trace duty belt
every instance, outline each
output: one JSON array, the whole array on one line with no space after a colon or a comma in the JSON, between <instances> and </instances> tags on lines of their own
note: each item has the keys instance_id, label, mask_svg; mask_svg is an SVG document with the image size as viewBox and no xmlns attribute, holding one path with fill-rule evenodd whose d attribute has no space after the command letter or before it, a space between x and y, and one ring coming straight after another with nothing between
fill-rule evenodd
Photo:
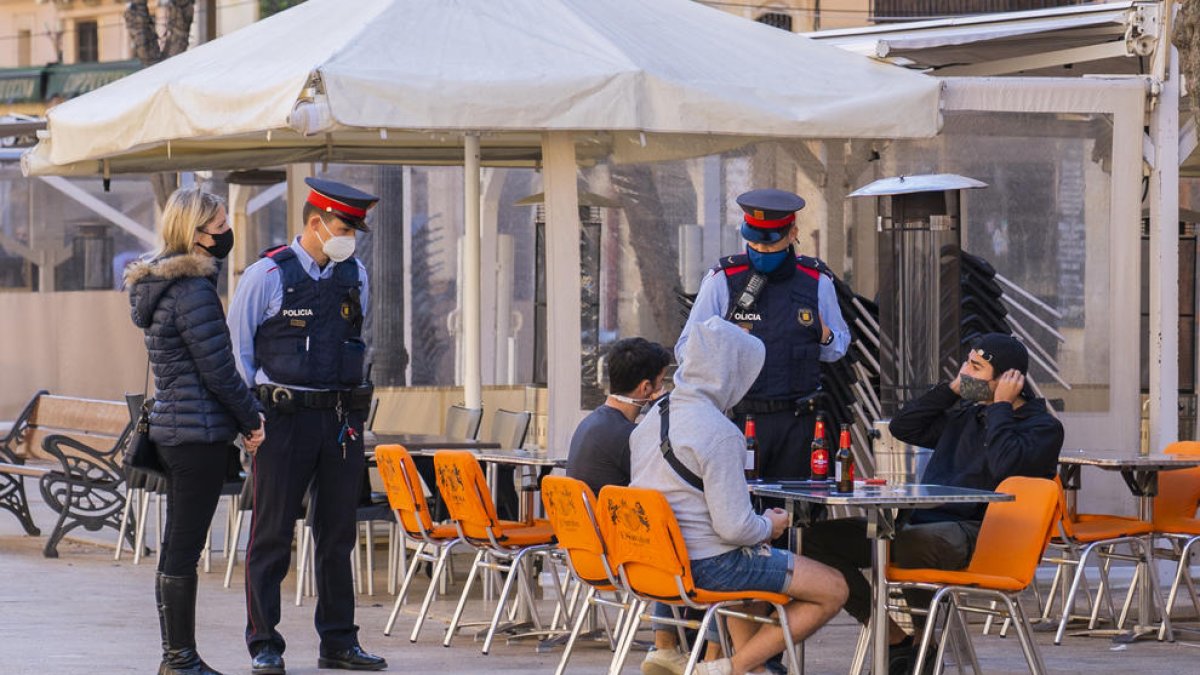
<instances>
[{"instance_id":1,"label":"duty belt","mask_svg":"<svg viewBox=\"0 0 1200 675\"><path fill-rule=\"evenodd\" d=\"M297 409L336 409L340 406L346 411L364 411L369 409L373 393L373 385L364 385L351 390L332 391L328 390L308 390L294 389L273 385L258 385L256 394L266 408L275 408L287 413Z\"/></svg>"},{"instance_id":2,"label":"duty belt","mask_svg":"<svg viewBox=\"0 0 1200 675\"><path fill-rule=\"evenodd\" d=\"M794 399L744 399L734 406L733 411L735 415L753 414L758 415L782 412L792 412L798 416L812 414L822 407L826 395L824 391L819 390L808 395Z\"/></svg>"}]
</instances>

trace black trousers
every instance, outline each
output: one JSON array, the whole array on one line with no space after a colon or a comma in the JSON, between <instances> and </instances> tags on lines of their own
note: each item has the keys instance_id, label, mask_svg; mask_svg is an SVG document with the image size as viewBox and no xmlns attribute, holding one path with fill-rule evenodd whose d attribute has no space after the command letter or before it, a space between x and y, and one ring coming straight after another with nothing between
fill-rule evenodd
<instances>
[{"instance_id":1,"label":"black trousers","mask_svg":"<svg viewBox=\"0 0 1200 675\"><path fill-rule=\"evenodd\" d=\"M867 521L858 517L818 522L804 531L802 542L802 555L835 568L845 579L850 592L844 609L864 625L870 617L872 608L870 583L861 571L872 565L872 542L867 537ZM901 567L915 569L927 568L953 570L965 568L972 557L980 526L980 521L950 521L900 526L890 548L891 562ZM928 607L934 593L927 591L905 591L906 600L911 607ZM922 626L925 617L914 615L914 624Z\"/></svg>"},{"instance_id":2,"label":"black trousers","mask_svg":"<svg viewBox=\"0 0 1200 675\"><path fill-rule=\"evenodd\" d=\"M760 477L775 479L807 479L810 475L811 446L815 424L815 414L796 415L793 411L786 410L767 414L754 414L759 455ZM745 428L745 415L737 415L734 420L741 430ZM831 459L836 449L836 436L830 454ZM827 430L826 437L828 448L830 435Z\"/></svg>"},{"instance_id":3,"label":"black trousers","mask_svg":"<svg viewBox=\"0 0 1200 675\"><path fill-rule=\"evenodd\" d=\"M353 587L350 554L355 541L356 516L365 468L362 438L363 412L349 412L349 425L358 430L357 440L348 441L345 447L337 441L343 425L334 410L302 409L287 415L273 409L267 413L266 440L253 458L254 499L251 532L246 557L246 585L248 620L246 642L252 656L268 643L283 651L287 645L276 627L280 619L280 585L289 571L295 521L303 516L302 500L311 487L309 510L315 537L314 557L317 599L314 623L324 652L343 649L356 645L358 628L354 623L355 592Z\"/></svg>"},{"instance_id":4,"label":"black trousers","mask_svg":"<svg viewBox=\"0 0 1200 675\"><path fill-rule=\"evenodd\" d=\"M159 454L167 471L166 494L167 507L166 520L158 565L158 572L171 576L193 576L219 499L226 473L228 443L190 444L175 446L158 446Z\"/></svg>"}]
</instances>

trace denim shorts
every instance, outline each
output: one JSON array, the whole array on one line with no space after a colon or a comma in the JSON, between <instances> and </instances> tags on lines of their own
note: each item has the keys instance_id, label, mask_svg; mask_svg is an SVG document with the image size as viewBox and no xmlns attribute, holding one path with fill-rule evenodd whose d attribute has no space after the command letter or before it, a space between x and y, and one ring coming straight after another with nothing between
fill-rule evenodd
<instances>
[{"instance_id":1,"label":"denim shorts","mask_svg":"<svg viewBox=\"0 0 1200 675\"><path fill-rule=\"evenodd\" d=\"M785 593L791 582L794 559L791 553L781 549L772 548L766 544L739 548L717 556L691 561L692 575L697 586L706 590L725 591L755 590L776 593Z\"/></svg>"}]
</instances>

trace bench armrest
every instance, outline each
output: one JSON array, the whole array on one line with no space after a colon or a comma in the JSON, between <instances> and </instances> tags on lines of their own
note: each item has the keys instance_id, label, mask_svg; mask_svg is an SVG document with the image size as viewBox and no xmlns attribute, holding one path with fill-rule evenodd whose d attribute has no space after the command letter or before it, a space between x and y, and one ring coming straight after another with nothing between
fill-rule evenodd
<instances>
[{"instance_id":1,"label":"bench armrest","mask_svg":"<svg viewBox=\"0 0 1200 675\"><path fill-rule=\"evenodd\" d=\"M88 483L109 483L116 479L117 483L124 477L121 468L114 460L117 455L116 448L107 452L100 452L69 436L55 434L45 438L43 442L43 450L58 460L62 467L62 472L66 477ZM71 454L65 453L64 448L70 448Z\"/></svg>"}]
</instances>

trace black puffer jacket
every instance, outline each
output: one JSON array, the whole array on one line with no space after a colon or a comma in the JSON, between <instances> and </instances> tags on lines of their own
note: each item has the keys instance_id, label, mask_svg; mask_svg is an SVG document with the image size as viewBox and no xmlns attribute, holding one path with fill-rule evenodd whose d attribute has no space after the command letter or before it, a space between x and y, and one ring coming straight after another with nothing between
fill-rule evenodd
<instances>
[{"instance_id":1,"label":"black puffer jacket","mask_svg":"<svg viewBox=\"0 0 1200 675\"><path fill-rule=\"evenodd\" d=\"M133 323L143 329L155 379L156 398L151 414L150 438L159 444L170 446L231 441L240 433L247 433L259 427L261 407L236 370L223 308L216 289L217 264L213 258L195 253L133 263L125 272L125 281L130 293Z\"/></svg>"}]
</instances>

